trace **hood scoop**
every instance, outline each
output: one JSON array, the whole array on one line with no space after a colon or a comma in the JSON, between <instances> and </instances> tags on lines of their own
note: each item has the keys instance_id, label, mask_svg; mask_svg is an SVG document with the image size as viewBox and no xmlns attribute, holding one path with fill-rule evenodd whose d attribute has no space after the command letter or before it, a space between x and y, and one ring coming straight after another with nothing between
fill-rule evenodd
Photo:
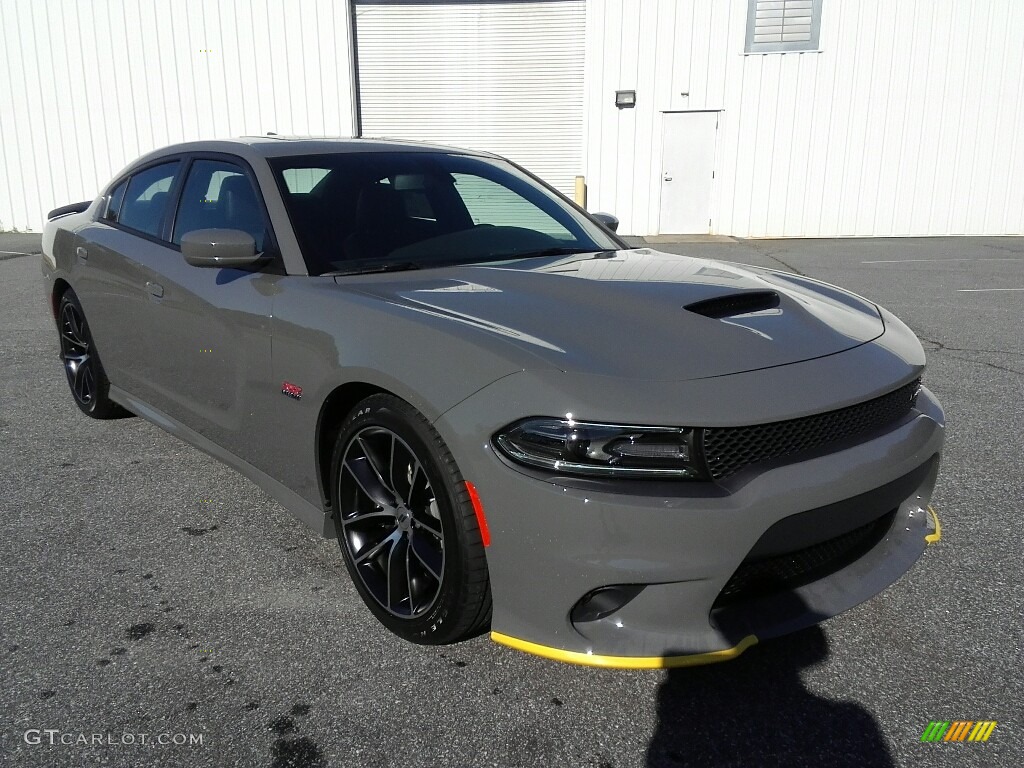
<instances>
[{"instance_id":1,"label":"hood scoop","mask_svg":"<svg viewBox=\"0 0 1024 768\"><path fill-rule=\"evenodd\" d=\"M699 301L683 306L685 310L713 319L719 319L773 309L779 307L780 299L778 293L771 291L747 291L739 293L729 294Z\"/></svg>"}]
</instances>

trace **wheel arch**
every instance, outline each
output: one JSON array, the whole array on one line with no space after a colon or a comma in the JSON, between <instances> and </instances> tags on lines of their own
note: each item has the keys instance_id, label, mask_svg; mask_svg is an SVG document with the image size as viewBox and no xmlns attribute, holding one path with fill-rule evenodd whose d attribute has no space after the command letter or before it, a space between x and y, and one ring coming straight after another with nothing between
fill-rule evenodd
<instances>
[{"instance_id":1,"label":"wheel arch","mask_svg":"<svg viewBox=\"0 0 1024 768\"><path fill-rule=\"evenodd\" d=\"M321 407L315 432L315 453L317 465L317 476L322 501L325 509L331 509L330 479L332 454L342 423L355 406L364 399L375 394L389 394L397 397L401 396L380 386L362 381L351 381L338 386L328 394Z\"/></svg>"},{"instance_id":2,"label":"wheel arch","mask_svg":"<svg viewBox=\"0 0 1024 768\"><path fill-rule=\"evenodd\" d=\"M66 292L72 289L70 285L64 278L55 278L50 296L50 306L52 317L56 320L60 302L61 299Z\"/></svg>"}]
</instances>

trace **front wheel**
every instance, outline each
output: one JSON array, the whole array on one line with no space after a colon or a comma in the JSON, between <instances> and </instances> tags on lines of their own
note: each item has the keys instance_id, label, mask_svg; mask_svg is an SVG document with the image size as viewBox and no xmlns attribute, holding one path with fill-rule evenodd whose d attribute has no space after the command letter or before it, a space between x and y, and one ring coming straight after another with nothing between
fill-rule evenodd
<instances>
[{"instance_id":1,"label":"front wheel","mask_svg":"<svg viewBox=\"0 0 1024 768\"><path fill-rule=\"evenodd\" d=\"M419 412L397 397L379 394L365 399L352 411L341 428L332 459L332 501L339 544L353 582L366 605L385 626L404 639L421 644L447 644L478 634L489 624L491 603L487 567L480 533L464 479L442 438Z\"/></svg>"}]
</instances>

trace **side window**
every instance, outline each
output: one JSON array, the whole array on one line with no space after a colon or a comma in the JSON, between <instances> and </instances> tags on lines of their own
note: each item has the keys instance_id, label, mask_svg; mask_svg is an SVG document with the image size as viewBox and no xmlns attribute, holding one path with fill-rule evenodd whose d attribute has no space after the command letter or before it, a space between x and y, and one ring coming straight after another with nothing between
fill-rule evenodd
<instances>
[{"instance_id":1,"label":"side window","mask_svg":"<svg viewBox=\"0 0 1024 768\"><path fill-rule=\"evenodd\" d=\"M128 184L127 179L114 189L108 197L108 203L103 218L110 221L117 221Z\"/></svg>"},{"instance_id":2,"label":"side window","mask_svg":"<svg viewBox=\"0 0 1024 768\"><path fill-rule=\"evenodd\" d=\"M236 229L250 234L256 242L256 251L263 251L266 228L259 200L248 178L239 166L227 162L211 160L196 160L191 166L184 187L175 221L172 241L179 245L183 235L194 230L214 228Z\"/></svg>"},{"instance_id":3,"label":"side window","mask_svg":"<svg viewBox=\"0 0 1024 768\"><path fill-rule=\"evenodd\" d=\"M485 224L495 226L507 226L524 228L547 234L561 240L573 240L571 233L553 218L517 193L493 181L475 175L454 173L455 187L475 225Z\"/></svg>"},{"instance_id":4,"label":"side window","mask_svg":"<svg viewBox=\"0 0 1024 768\"><path fill-rule=\"evenodd\" d=\"M179 164L178 160L149 168L134 175L129 181L117 215L117 221L125 226L150 235L159 236L161 232L168 201L168 192Z\"/></svg>"}]
</instances>

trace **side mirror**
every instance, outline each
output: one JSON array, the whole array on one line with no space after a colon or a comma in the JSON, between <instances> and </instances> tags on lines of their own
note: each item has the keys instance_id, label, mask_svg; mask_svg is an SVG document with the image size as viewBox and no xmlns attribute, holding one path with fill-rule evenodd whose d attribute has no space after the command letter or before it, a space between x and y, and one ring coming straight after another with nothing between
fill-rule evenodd
<instances>
[{"instance_id":1,"label":"side mirror","mask_svg":"<svg viewBox=\"0 0 1024 768\"><path fill-rule=\"evenodd\" d=\"M237 268L249 266L262 259L262 254L256 252L255 239L249 234L235 229L203 229L191 231L183 235L181 243L181 251L187 263L196 267Z\"/></svg>"},{"instance_id":2,"label":"side mirror","mask_svg":"<svg viewBox=\"0 0 1024 768\"><path fill-rule=\"evenodd\" d=\"M617 232L620 223L617 217L609 213L598 212L591 214L592 217L612 232Z\"/></svg>"}]
</instances>

